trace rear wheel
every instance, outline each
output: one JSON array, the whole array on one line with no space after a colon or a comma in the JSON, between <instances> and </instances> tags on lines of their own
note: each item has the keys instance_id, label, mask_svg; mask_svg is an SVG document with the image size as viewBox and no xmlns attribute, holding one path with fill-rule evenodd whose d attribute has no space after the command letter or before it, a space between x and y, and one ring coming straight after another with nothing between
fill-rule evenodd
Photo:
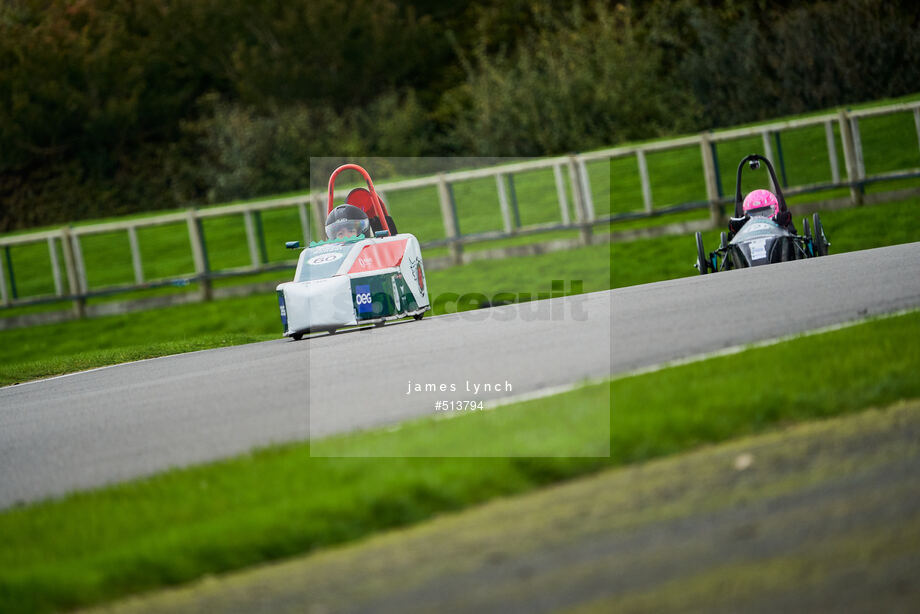
<instances>
[{"instance_id":1,"label":"rear wheel","mask_svg":"<svg viewBox=\"0 0 920 614\"><path fill-rule=\"evenodd\" d=\"M298 341L302 339L304 335L304 333L300 332L299 333L295 333L291 335L292 336L290 337L296 341Z\"/></svg>"},{"instance_id":2,"label":"rear wheel","mask_svg":"<svg viewBox=\"0 0 920 614\"><path fill-rule=\"evenodd\" d=\"M700 232L696 232L695 236L696 240L697 252L698 259L697 264L700 274L706 274L708 271L709 265L703 245L702 237Z\"/></svg>"},{"instance_id":3,"label":"rear wheel","mask_svg":"<svg viewBox=\"0 0 920 614\"><path fill-rule=\"evenodd\" d=\"M814 240L816 253L820 256L827 256L829 244L828 242L818 213L813 213L814 235Z\"/></svg>"},{"instance_id":4,"label":"rear wheel","mask_svg":"<svg viewBox=\"0 0 920 614\"><path fill-rule=\"evenodd\" d=\"M815 255L814 248L814 244L808 219L807 217L802 219L803 225L803 236L805 240L805 247L806 255L810 257Z\"/></svg>"},{"instance_id":5,"label":"rear wheel","mask_svg":"<svg viewBox=\"0 0 920 614\"><path fill-rule=\"evenodd\" d=\"M413 317L416 321L420 321L424 316L424 312L421 313L415 314L414 313Z\"/></svg>"}]
</instances>

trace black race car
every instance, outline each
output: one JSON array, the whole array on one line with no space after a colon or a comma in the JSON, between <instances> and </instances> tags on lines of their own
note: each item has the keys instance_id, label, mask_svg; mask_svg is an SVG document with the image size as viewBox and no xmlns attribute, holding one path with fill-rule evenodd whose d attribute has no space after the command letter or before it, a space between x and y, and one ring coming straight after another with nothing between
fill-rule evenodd
<instances>
[{"instance_id":1,"label":"black race car","mask_svg":"<svg viewBox=\"0 0 920 614\"><path fill-rule=\"evenodd\" d=\"M826 255L830 244L827 239L818 213L812 214L813 232L807 218L803 219L803 235L797 234L791 222L791 214L788 209L773 167L769 160L758 154L752 154L745 157L738 166L737 174L734 217L729 219L729 231L721 233L720 248L708 253L704 249L701 233L696 232L697 261L694 265L701 274L762 265ZM759 169L761 161L767 166L776 193L774 202L767 206L759 207L760 202L749 204L746 210L742 200L741 177L744 166L748 164L752 170Z\"/></svg>"}]
</instances>

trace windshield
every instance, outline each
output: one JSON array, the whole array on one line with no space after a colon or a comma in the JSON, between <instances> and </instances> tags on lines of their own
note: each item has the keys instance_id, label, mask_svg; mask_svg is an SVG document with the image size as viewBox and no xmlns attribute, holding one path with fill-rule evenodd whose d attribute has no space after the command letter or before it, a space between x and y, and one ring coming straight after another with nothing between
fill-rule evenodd
<instances>
[{"instance_id":1,"label":"windshield","mask_svg":"<svg viewBox=\"0 0 920 614\"><path fill-rule=\"evenodd\" d=\"M730 243L739 243L746 242L752 239L766 237L770 237L784 234L788 234L783 230L772 220L760 217L756 217L749 220L736 234Z\"/></svg>"},{"instance_id":2,"label":"windshield","mask_svg":"<svg viewBox=\"0 0 920 614\"><path fill-rule=\"evenodd\" d=\"M351 238L359 235L370 236L370 226L368 218L362 219L344 219L338 220L330 224L325 227L327 236L330 240Z\"/></svg>"},{"instance_id":3,"label":"windshield","mask_svg":"<svg viewBox=\"0 0 920 614\"><path fill-rule=\"evenodd\" d=\"M774 215L774 210L772 206L767 206L754 209L749 209L744 212L752 217L764 217L769 218Z\"/></svg>"}]
</instances>

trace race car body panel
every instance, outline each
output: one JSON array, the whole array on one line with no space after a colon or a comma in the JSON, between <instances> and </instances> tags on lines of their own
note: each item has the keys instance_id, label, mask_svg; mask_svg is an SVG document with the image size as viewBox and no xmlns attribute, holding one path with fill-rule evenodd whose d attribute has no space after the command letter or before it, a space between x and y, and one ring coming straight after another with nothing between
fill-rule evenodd
<instances>
[{"instance_id":1,"label":"race car body panel","mask_svg":"<svg viewBox=\"0 0 920 614\"><path fill-rule=\"evenodd\" d=\"M733 262L739 267L750 266L755 266L788 260L791 256L794 260L798 255L795 250L789 247L794 240L794 236L771 220L766 218L751 218L735 236L730 243L734 252Z\"/></svg>"},{"instance_id":2,"label":"race car body panel","mask_svg":"<svg viewBox=\"0 0 920 614\"><path fill-rule=\"evenodd\" d=\"M277 288L279 304L285 336L294 336L313 331L328 330L369 322L378 322L424 313L430 305L418 239L410 234L401 234L396 236L373 239L357 239L316 244L301 253L293 281L281 284Z\"/></svg>"},{"instance_id":3,"label":"race car body panel","mask_svg":"<svg viewBox=\"0 0 920 614\"><path fill-rule=\"evenodd\" d=\"M344 276L336 276L331 278L314 280L297 283L288 283L278 287L278 291L283 294L283 302L286 313L286 333L310 330L322 330L356 324L353 306L350 280Z\"/></svg>"},{"instance_id":4,"label":"race car body panel","mask_svg":"<svg viewBox=\"0 0 920 614\"><path fill-rule=\"evenodd\" d=\"M406 247L407 239L400 239L396 241L389 241L362 246L348 273L356 273L379 270L385 268L398 267L402 260Z\"/></svg>"}]
</instances>

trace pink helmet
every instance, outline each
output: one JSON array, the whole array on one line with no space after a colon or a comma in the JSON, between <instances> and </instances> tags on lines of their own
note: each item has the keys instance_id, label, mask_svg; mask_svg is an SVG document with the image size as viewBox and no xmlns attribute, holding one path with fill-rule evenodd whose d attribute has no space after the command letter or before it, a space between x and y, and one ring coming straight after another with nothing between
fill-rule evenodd
<instances>
[{"instance_id":1,"label":"pink helmet","mask_svg":"<svg viewBox=\"0 0 920 614\"><path fill-rule=\"evenodd\" d=\"M772 213L768 217L773 217L779 213L779 204L775 195L770 191L763 189L758 189L749 193L745 198L743 202L743 211L746 215L751 211L767 207L772 208Z\"/></svg>"}]
</instances>

